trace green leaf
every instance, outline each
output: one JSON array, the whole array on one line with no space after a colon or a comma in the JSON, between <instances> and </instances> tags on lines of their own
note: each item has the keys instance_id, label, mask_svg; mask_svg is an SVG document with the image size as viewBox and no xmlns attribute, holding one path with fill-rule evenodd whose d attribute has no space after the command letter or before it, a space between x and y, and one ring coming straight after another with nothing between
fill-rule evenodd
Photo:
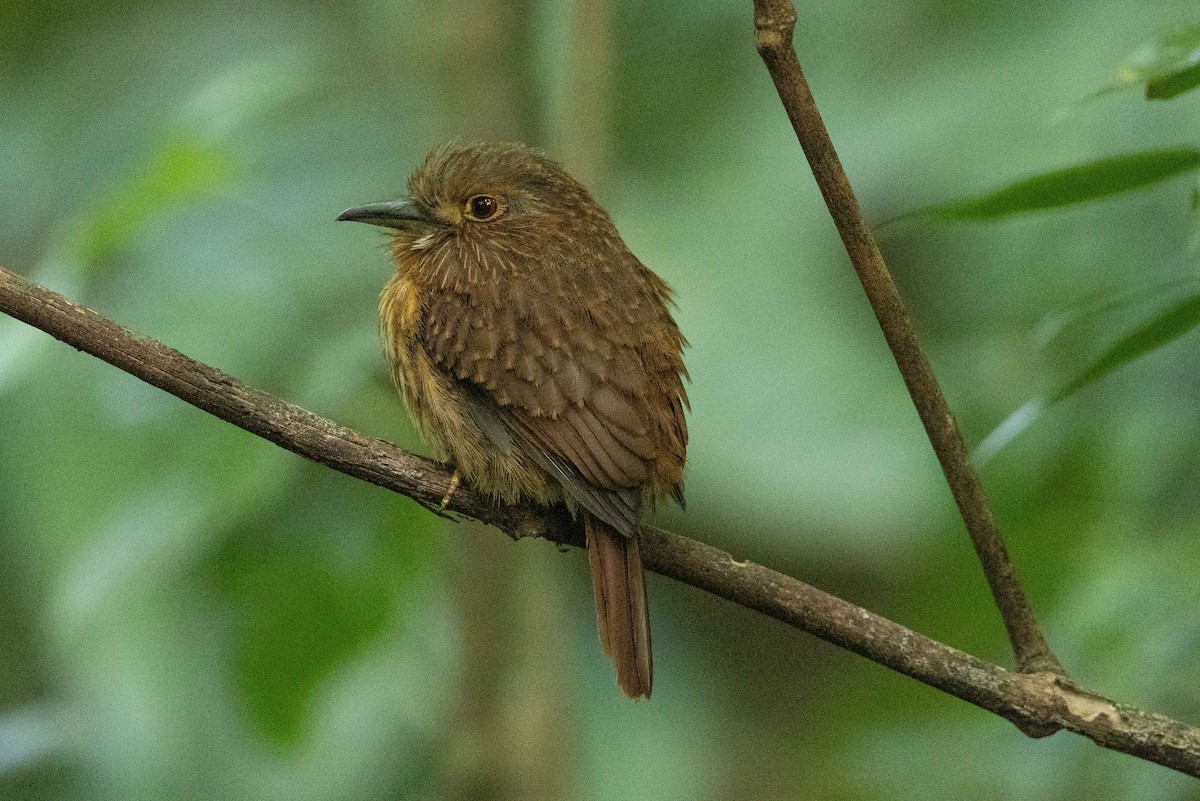
<instances>
[{"instance_id":1,"label":"green leaf","mask_svg":"<svg viewBox=\"0 0 1200 801\"><path fill-rule=\"evenodd\" d=\"M1036 322L1031 333L1041 349L1047 350L1068 336L1090 343L1095 341L1097 334L1112 328L1102 320L1121 313L1127 319L1138 317L1137 308L1161 304L1165 296L1177 296L1197 287L1198 278L1189 274L1160 280L1139 282L1121 290L1110 287L1101 287L1049 311Z\"/></svg>"},{"instance_id":2,"label":"green leaf","mask_svg":"<svg viewBox=\"0 0 1200 801\"><path fill-rule=\"evenodd\" d=\"M1118 66L1110 89L1120 89L1135 85L1145 85L1147 99L1170 99L1200 85L1200 24L1179 24L1161 32L1152 39L1141 44Z\"/></svg>"},{"instance_id":3,"label":"green leaf","mask_svg":"<svg viewBox=\"0 0 1200 801\"><path fill-rule=\"evenodd\" d=\"M1192 65L1200 55L1200 24L1179 24L1162 31L1153 38L1139 45L1117 68L1114 79L1114 86L1125 86L1144 83L1178 71Z\"/></svg>"},{"instance_id":4,"label":"green leaf","mask_svg":"<svg viewBox=\"0 0 1200 801\"><path fill-rule=\"evenodd\" d=\"M975 198L927 207L903 216L931 216L946 220L990 220L1016 214L1066 206L1098 199L1148 186L1200 168L1200 150L1179 148L1123 155L1047 173L1014 183L1000 190Z\"/></svg>"},{"instance_id":5,"label":"green leaf","mask_svg":"<svg viewBox=\"0 0 1200 801\"><path fill-rule=\"evenodd\" d=\"M989 433L974 449L971 457L977 466L982 466L1010 442L1031 426L1048 410L1061 401L1092 385L1126 364L1181 337L1200 325L1200 292L1180 300L1116 342L1104 354L1077 377L1048 399L1043 396L1034 397L1012 413Z\"/></svg>"},{"instance_id":6,"label":"green leaf","mask_svg":"<svg viewBox=\"0 0 1200 801\"><path fill-rule=\"evenodd\" d=\"M1188 333L1200 324L1200 294L1193 294L1168 308L1118 341L1098 360L1054 396L1051 403L1056 403L1095 383L1117 369L1142 356L1167 344Z\"/></svg>"},{"instance_id":7,"label":"green leaf","mask_svg":"<svg viewBox=\"0 0 1200 801\"><path fill-rule=\"evenodd\" d=\"M1164 76L1151 81L1146 85L1146 99L1170 99L1185 93L1200 85L1200 62L1186 69Z\"/></svg>"},{"instance_id":8,"label":"green leaf","mask_svg":"<svg viewBox=\"0 0 1200 801\"><path fill-rule=\"evenodd\" d=\"M1185 93L1200 84L1200 24L1180 24L1161 32L1155 38L1141 44L1118 66L1110 83L1067 107L1055 118L1060 121L1085 105L1107 95L1142 85L1147 99L1170 99Z\"/></svg>"}]
</instances>

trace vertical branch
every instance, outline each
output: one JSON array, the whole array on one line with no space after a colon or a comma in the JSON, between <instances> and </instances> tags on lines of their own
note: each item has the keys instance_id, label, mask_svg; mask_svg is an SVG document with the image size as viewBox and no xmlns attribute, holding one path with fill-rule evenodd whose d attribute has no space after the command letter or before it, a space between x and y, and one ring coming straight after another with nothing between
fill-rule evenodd
<instances>
[{"instance_id":1,"label":"vertical branch","mask_svg":"<svg viewBox=\"0 0 1200 801\"><path fill-rule=\"evenodd\" d=\"M835 224L889 346L947 480L1004 621L1020 669L1027 672L1047 670L1062 674L1061 666L1048 647L1019 582L977 475L972 469L961 433L918 341L902 301L859 206L813 98L792 44L797 13L789 0L753 0L757 48L771 76Z\"/></svg>"}]
</instances>

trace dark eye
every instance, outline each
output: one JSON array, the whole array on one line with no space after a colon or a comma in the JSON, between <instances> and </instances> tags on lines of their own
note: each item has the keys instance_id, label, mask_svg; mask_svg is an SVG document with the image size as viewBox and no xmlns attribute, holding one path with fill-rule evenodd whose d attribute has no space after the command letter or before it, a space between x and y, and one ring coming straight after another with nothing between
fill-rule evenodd
<instances>
[{"instance_id":1,"label":"dark eye","mask_svg":"<svg viewBox=\"0 0 1200 801\"><path fill-rule=\"evenodd\" d=\"M500 202L494 197L486 195L476 195L468 200L467 207L469 216L478 221L486 221L496 216L500 209Z\"/></svg>"}]
</instances>

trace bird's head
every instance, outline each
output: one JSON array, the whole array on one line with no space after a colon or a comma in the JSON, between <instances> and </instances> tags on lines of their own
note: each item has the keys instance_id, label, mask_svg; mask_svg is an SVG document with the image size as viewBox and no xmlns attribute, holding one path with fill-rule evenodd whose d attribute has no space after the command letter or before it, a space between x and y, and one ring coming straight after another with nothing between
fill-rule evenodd
<instances>
[{"instance_id":1,"label":"bird's head","mask_svg":"<svg viewBox=\"0 0 1200 801\"><path fill-rule=\"evenodd\" d=\"M462 144L452 143L433 151L409 179L409 197L347 209L337 220L365 222L394 230L394 251L399 261L446 261L460 265L479 259L493 267L529 263L532 253L544 257L558 250L578 252L581 241L620 241L611 221L583 186L554 161L523 145L486 143ZM454 259L436 259L447 249L454 250Z\"/></svg>"}]
</instances>

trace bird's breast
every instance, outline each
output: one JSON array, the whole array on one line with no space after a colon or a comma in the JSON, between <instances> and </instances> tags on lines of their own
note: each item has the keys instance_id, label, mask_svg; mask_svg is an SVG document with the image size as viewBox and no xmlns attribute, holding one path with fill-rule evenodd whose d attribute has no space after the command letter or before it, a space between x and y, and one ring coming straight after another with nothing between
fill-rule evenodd
<instances>
[{"instance_id":1,"label":"bird's breast","mask_svg":"<svg viewBox=\"0 0 1200 801\"><path fill-rule=\"evenodd\" d=\"M418 377L419 366L416 357L420 319L420 297L418 289L412 281L396 272L384 287L380 299L380 331L388 361L394 379L404 395L406 403L413 409L413 400L410 395Z\"/></svg>"},{"instance_id":2,"label":"bird's breast","mask_svg":"<svg viewBox=\"0 0 1200 801\"><path fill-rule=\"evenodd\" d=\"M429 404L437 402L436 377L431 373L432 367L419 351L420 297L418 289L412 281L397 273L387 283L380 297L380 333L387 359L394 382L399 390L416 426L427 439L433 439L435 445L441 445L441 439L431 427Z\"/></svg>"},{"instance_id":3,"label":"bird's breast","mask_svg":"<svg viewBox=\"0 0 1200 801\"><path fill-rule=\"evenodd\" d=\"M471 398L459 380L436 364L422 344L422 332L428 322L425 318L429 303L418 284L398 271L381 293L380 308L381 335L392 375L416 427L423 437L453 461L462 474L479 488L511 503L523 497L543 502L551 496L551 488L543 473L524 455L496 446L496 436L481 428L471 408Z\"/></svg>"}]
</instances>

